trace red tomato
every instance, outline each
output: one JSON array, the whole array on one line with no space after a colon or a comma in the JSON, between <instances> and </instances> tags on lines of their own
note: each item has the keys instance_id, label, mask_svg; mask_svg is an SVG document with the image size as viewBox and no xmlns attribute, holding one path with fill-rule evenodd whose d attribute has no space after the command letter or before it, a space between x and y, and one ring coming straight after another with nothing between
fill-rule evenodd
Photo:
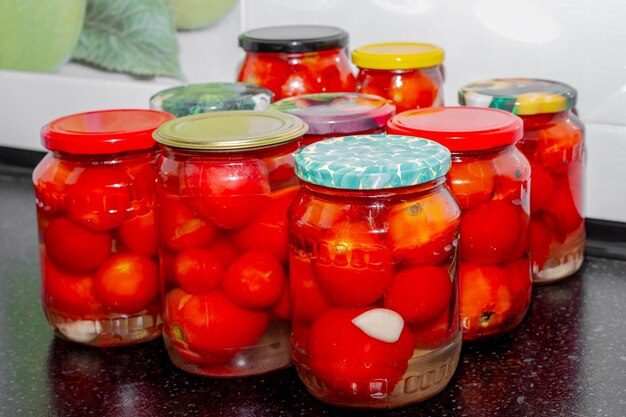
<instances>
[{"instance_id":1,"label":"red tomato","mask_svg":"<svg viewBox=\"0 0 626 417\"><path fill-rule=\"evenodd\" d=\"M408 265L437 264L447 260L454 252L456 243L457 229L459 224L460 210L451 195L434 194L416 202L402 203L392 208L389 217L389 226L388 239L393 251L393 255L395 259Z\"/></svg>"},{"instance_id":2,"label":"red tomato","mask_svg":"<svg viewBox=\"0 0 626 417\"><path fill-rule=\"evenodd\" d=\"M461 262L459 272L459 287L461 323L464 330L464 336L467 340L499 331L499 327L508 319L511 308L511 293L509 289L507 275L502 268L496 266L471 264L466 262Z\"/></svg>"},{"instance_id":3,"label":"red tomato","mask_svg":"<svg viewBox=\"0 0 626 417\"><path fill-rule=\"evenodd\" d=\"M460 253L463 260L483 264L495 264L508 260L515 251L524 231L524 213L520 208L505 200L495 200L483 204L475 208L463 212L460 229L461 238L460 247Z\"/></svg>"},{"instance_id":4,"label":"red tomato","mask_svg":"<svg viewBox=\"0 0 626 417\"><path fill-rule=\"evenodd\" d=\"M156 256L158 252L158 247L157 228L154 210L151 209L143 214L138 214L130 218L122 223L119 228L119 236L122 242L129 250L148 257Z\"/></svg>"},{"instance_id":5,"label":"red tomato","mask_svg":"<svg viewBox=\"0 0 626 417\"><path fill-rule=\"evenodd\" d=\"M494 199L499 200L507 200L517 205L522 205L525 209L530 210L526 205L527 197L529 190L529 182L531 174L531 168L529 162L522 153L516 149L513 151L503 153L493 159L493 163L495 170L495 188Z\"/></svg>"},{"instance_id":6,"label":"red tomato","mask_svg":"<svg viewBox=\"0 0 626 417\"><path fill-rule=\"evenodd\" d=\"M42 285L43 289L42 293L43 303L48 309L54 310L73 319L86 319L91 318L96 319L101 315L103 310L102 305L94 296L94 280L92 275L71 275L63 272L54 266L48 258L44 257L42 267Z\"/></svg>"},{"instance_id":7,"label":"red tomato","mask_svg":"<svg viewBox=\"0 0 626 417\"><path fill-rule=\"evenodd\" d=\"M294 157L293 153L298 149L297 144L294 143L290 150L291 152L265 159L263 161L267 168L269 177L269 181L273 189L275 188L275 184L279 184L290 181L296 180L294 170Z\"/></svg>"},{"instance_id":8,"label":"red tomato","mask_svg":"<svg viewBox=\"0 0 626 417\"><path fill-rule=\"evenodd\" d=\"M179 253L175 258L174 273L176 280L180 286L186 293L193 294L207 293L218 287L224 272L224 268L219 258L211 251L207 249L190 249Z\"/></svg>"},{"instance_id":9,"label":"red tomato","mask_svg":"<svg viewBox=\"0 0 626 417\"><path fill-rule=\"evenodd\" d=\"M459 206L463 210L474 207L490 199L494 190L494 168L490 160L478 160L459 161L453 163L450 170L447 175L447 183Z\"/></svg>"},{"instance_id":10,"label":"red tomato","mask_svg":"<svg viewBox=\"0 0 626 417\"><path fill-rule=\"evenodd\" d=\"M313 272L324 294L336 305L352 307L368 305L382 297L392 278L394 266L391 251L383 245L383 240L365 223L354 223L346 221L335 225L320 243L317 256L312 259Z\"/></svg>"},{"instance_id":11,"label":"red tomato","mask_svg":"<svg viewBox=\"0 0 626 417\"><path fill-rule=\"evenodd\" d=\"M557 181L551 197L543 212L548 215L555 221L558 234L565 235L579 228L583 222L581 203L574 200L574 193L580 194L578 190L571 189L566 181Z\"/></svg>"},{"instance_id":12,"label":"red tomato","mask_svg":"<svg viewBox=\"0 0 626 417\"><path fill-rule=\"evenodd\" d=\"M295 196L291 205L292 209L288 216L290 222L290 227L293 231L298 244L304 244L302 241L317 240L319 236L324 234L338 222L345 218L347 205L339 203L333 203L316 199L304 193L297 193Z\"/></svg>"},{"instance_id":13,"label":"red tomato","mask_svg":"<svg viewBox=\"0 0 626 417\"><path fill-rule=\"evenodd\" d=\"M407 323L418 325L427 323L442 315L443 311L449 309L452 293L452 282L449 275L441 268L434 266L419 266L405 269L395 274L391 283L384 296L384 306L400 314Z\"/></svg>"},{"instance_id":14,"label":"red tomato","mask_svg":"<svg viewBox=\"0 0 626 417\"><path fill-rule=\"evenodd\" d=\"M335 395L344 396L362 401L366 401L382 394L390 394L406 370L413 353L414 344L412 334L405 325L399 339L394 343L388 343L370 337L352 323L353 319L369 309L365 308L333 308L324 313L312 326L309 338L309 365L312 373L322 381Z\"/></svg>"},{"instance_id":15,"label":"red tomato","mask_svg":"<svg viewBox=\"0 0 626 417\"><path fill-rule=\"evenodd\" d=\"M154 194L156 182L156 169L155 165L156 157L156 153L151 155L147 155L143 158L139 160L133 159L127 161L123 161L120 168L125 170L126 174L131 178L131 182L130 186L131 196L132 200L142 200Z\"/></svg>"},{"instance_id":16,"label":"red tomato","mask_svg":"<svg viewBox=\"0 0 626 417\"><path fill-rule=\"evenodd\" d=\"M287 189L272 193L272 201L265 210L253 221L247 225L233 233L232 238L239 249L243 251L258 250L263 250L272 253L282 263L286 263L288 258L287 249L288 249L287 210L299 187L290 187Z\"/></svg>"},{"instance_id":17,"label":"red tomato","mask_svg":"<svg viewBox=\"0 0 626 417\"><path fill-rule=\"evenodd\" d=\"M560 120L534 132L536 137L536 151L543 166L551 172L555 174L566 174L572 161L579 161L583 159L583 132L572 120L568 121Z\"/></svg>"},{"instance_id":18,"label":"red tomato","mask_svg":"<svg viewBox=\"0 0 626 417\"><path fill-rule=\"evenodd\" d=\"M209 293L191 296L182 306L178 320L182 338L191 349L201 354L210 355L214 354L233 357L241 348L255 345L264 334L269 322L268 313L244 309L234 304L225 296L221 290L216 290Z\"/></svg>"},{"instance_id":19,"label":"red tomato","mask_svg":"<svg viewBox=\"0 0 626 417\"><path fill-rule=\"evenodd\" d=\"M186 164L185 187L182 191L191 208L205 219L222 228L231 229L241 227L256 218L267 206L270 202L270 186L267 169L262 161L258 160L249 159L231 162L227 164L221 161L205 161Z\"/></svg>"},{"instance_id":20,"label":"red tomato","mask_svg":"<svg viewBox=\"0 0 626 417\"><path fill-rule=\"evenodd\" d=\"M36 182L34 184L37 208L41 212L54 214L65 211L65 196L67 184L73 181L73 177L77 176L83 170L78 163L58 159L52 154L48 154L44 158L33 171L33 178Z\"/></svg>"},{"instance_id":21,"label":"red tomato","mask_svg":"<svg viewBox=\"0 0 626 417\"><path fill-rule=\"evenodd\" d=\"M290 291L287 285L282 294L280 299L277 304L273 306L271 311L274 318L281 320L290 320L292 316L292 304Z\"/></svg>"},{"instance_id":22,"label":"red tomato","mask_svg":"<svg viewBox=\"0 0 626 417\"><path fill-rule=\"evenodd\" d=\"M533 216L530 222L529 230L530 238L530 252L532 268L533 272L539 272L543 267L549 257L551 245L555 240L553 233L550 230L540 218Z\"/></svg>"},{"instance_id":23,"label":"red tomato","mask_svg":"<svg viewBox=\"0 0 626 417\"><path fill-rule=\"evenodd\" d=\"M136 313L143 310L156 300L159 293L158 270L156 262L147 257L130 253L116 255L108 259L98 270L95 281L95 290L98 298L106 307L115 312L129 314Z\"/></svg>"},{"instance_id":24,"label":"red tomato","mask_svg":"<svg viewBox=\"0 0 626 417\"><path fill-rule=\"evenodd\" d=\"M305 67L300 67L299 69L289 74L281 88L281 97L288 97L302 95L302 94L317 93L322 91L322 89L318 87L314 75Z\"/></svg>"},{"instance_id":25,"label":"red tomato","mask_svg":"<svg viewBox=\"0 0 626 417\"><path fill-rule=\"evenodd\" d=\"M260 251L251 251L243 254L231 265L225 273L222 282L222 287L225 295L234 303L244 308L255 309L264 309L276 304L280 299L287 284L287 280L282 265L271 253Z\"/></svg>"},{"instance_id":26,"label":"red tomato","mask_svg":"<svg viewBox=\"0 0 626 417\"><path fill-rule=\"evenodd\" d=\"M240 70L237 80L245 83L249 83L259 85L268 88L275 94L274 99L276 101L282 98L282 87L290 72L290 68L287 60L281 59L275 54L263 54L263 56L248 53Z\"/></svg>"},{"instance_id":27,"label":"red tomato","mask_svg":"<svg viewBox=\"0 0 626 417\"><path fill-rule=\"evenodd\" d=\"M418 70L414 70L391 76L388 98L395 103L397 113L412 109L430 107L434 104L437 98L439 87L430 78L424 75Z\"/></svg>"},{"instance_id":28,"label":"red tomato","mask_svg":"<svg viewBox=\"0 0 626 417\"><path fill-rule=\"evenodd\" d=\"M78 223L95 231L104 231L112 229L120 225L125 218L130 207L130 178L124 173L112 168L100 167L90 167L81 172L72 184L67 184L67 211L69 218Z\"/></svg>"},{"instance_id":29,"label":"red tomato","mask_svg":"<svg viewBox=\"0 0 626 417\"><path fill-rule=\"evenodd\" d=\"M532 285L532 276L530 266L530 262L528 258L525 258L510 262L504 265L505 272L509 278L509 285L511 292L513 309L520 312L525 312L530 302Z\"/></svg>"},{"instance_id":30,"label":"red tomato","mask_svg":"<svg viewBox=\"0 0 626 417\"><path fill-rule=\"evenodd\" d=\"M554 191L554 180L550 173L538 164L534 164L531 169L531 184L530 201L531 213L535 213L545 208L547 205Z\"/></svg>"},{"instance_id":31,"label":"red tomato","mask_svg":"<svg viewBox=\"0 0 626 417\"><path fill-rule=\"evenodd\" d=\"M108 257L111 253L112 241L111 235L106 232L94 232L75 223L63 217L51 220L43 234L43 238L47 254L54 263L68 272L76 274L83 274L95 271Z\"/></svg>"},{"instance_id":32,"label":"red tomato","mask_svg":"<svg viewBox=\"0 0 626 417\"><path fill-rule=\"evenodd\" d=\"M322 314L332 306L320 289L314 276L311 264L308 258L301 257L291 254L289 263L290 269L290 284L293 306L293 318L308 324L314 321Z\"/></svg>"},{"instance_id":33,"label":"red tomato","mask_svg":"<svg viewBox=\"0 0 626 417\"><path fill-rule=\"evenodd\" d=\"M433 349L442 347L448 344L459 329L458 310L453 314L450 313L450 309L446 309L440 316L426 323L419 325L411 325L409 326L413 334L416 347L422 349Z\"/></svg>"},{"instance_id":34,"label":"red tomato","mask_svg":"<svg viewBox=\"0 0 626 417\"><path fill-rule=\"evenodd\" d=\"M215 254L219 258L223 266L225 270L238 258L240 254L233 242L225 236L220 236L214 243L209 246L209 250Z\"/></svg>"},{"instance_id":35,"label":"red tomato","mask_svg":"<svg viewBox=\"0 0 626 417\"><path fill-rule=\"evenodd\" d=\"M164 319L168 324L167 328L172 328L173 325L179 326L180 316L180 312L188 300L191 299L192 295L188 294L179 288L175 288L167 293L165 297L164 314ZM179 331L170 332L170 337L175 341L183 343L181 335Z\"/></svg>"},{"instance_id":36,"label":"red tomato","mask_svg":"<svg viewBox=\"0 0 626 417\"><path fill-rule=\"evenodd\" d=\"M159 254L159 268L160 276L162 280L161 283L164 289L166 288L177 287L179 285L175 278L175 253L163 250Z\"/></svg>"},{"instance_id":37,"label":"red tomato","mask_svg":"<svg viewBox=\"0 0 626 417\"><path fill-rule=\"evenodd\" d=\"M214 227L202 220L194 216L189 209L179 202L171 198L163 197L159 203L159 232L161 244L171 250L178 252L189 249L207 247L213 243L217 236L217 231Z\"/></svg>"}]
</instances>

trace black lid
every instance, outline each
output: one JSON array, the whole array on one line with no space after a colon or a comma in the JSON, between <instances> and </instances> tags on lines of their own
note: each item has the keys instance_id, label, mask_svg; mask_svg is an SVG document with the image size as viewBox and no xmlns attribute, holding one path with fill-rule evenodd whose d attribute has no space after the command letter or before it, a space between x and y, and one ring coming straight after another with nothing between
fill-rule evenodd
<instances>
[{"instance_id":1,"label":"black lid","mask_svg":"<svg viewBox=\"0 0 626 417\"><path fill-rule=\"evenodd\" d=\"M310 25L294 25L292 26L279 26L254 29L245 32L239 36L239 44L245 51L258 52L284 52L288 53L311 52L332 49L347 46L349 37L347 32L339 28L330 26Z\"/></svg>"}]
</instances>

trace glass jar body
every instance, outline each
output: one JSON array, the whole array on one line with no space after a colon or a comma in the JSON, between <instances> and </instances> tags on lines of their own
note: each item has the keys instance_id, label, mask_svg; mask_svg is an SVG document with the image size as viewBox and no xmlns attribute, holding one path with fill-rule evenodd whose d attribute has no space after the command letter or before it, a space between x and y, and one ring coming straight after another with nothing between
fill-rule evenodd
<instances>
[{"instance_id":1,"label":"glass jar body","mask_svg":"<svg viewBox=\"0 0 626 417\"><path fill-rule=\"evenodd\" d=\"M188 372L215 377L235 377L260 374L288 366L291 362L289 343L290 325L290 299L287 263L287 208L298 188L293 171L293 152L298 148L295 141L288 144L254 151L210 152L164 147L158 162L157 196L159 204L161 279L164 309L164 339L169 356L176 366Z\"/></svg>"},{"instance_id":2,"label":"glass jar body","mask_svg":"<svg viewBox=\"0 0 626 417\"><path fill-rule=\"evenodd\" d=\"M77 155L64 152L52 152L46 155L33 172L37 209L42 275L42 302L46 316L57 335L75 342L97 346L115 346L132 344L160 337L161 324L158 276L156 209L154 164L157 156L155 149L124 153L100 155Z\"/></svg>"},{"instance_id":3,"label":"glass jar body","mask_svg":"<svg viewBox=\"0 0 626 417\"><path fill-rule=\"evenodd\" d=\"M524 121L524 137L517 145L529 160L532 168L531 206L531 258L534 283L550 283L572 275L582 267L586 239L584 216L584 168L585 160L584 125L572 111L528 116L521 116Z\"/></svg>"},{"instance_id":4,"label":"glass jar body","mask_svg":"<svg viewBox=\"0 0 626 417\"><path fill-rule=\"evenodd\" d=\"M458 317L457 274L457 242L460 211L441 178L424 185L385 190L351 191L320 187L304 182L289 210L290 258L293 310L292 350L297 372L309 391L316 397L331 404L350 407L393 408L424 400L440 392L451 378L458 362L461 340ZM384 339L389 326L395 328L395 337ZM377 318L388 324L393 322L394 326L381 325Z\"/></svg>"},{"instance_id":5,"label":"glass jar body","mask_svg":"<svg viewBox=\"0 0 626 417\"><path fill-rule=\"evenodd\" d=\"M461 324L465 340L473 340L500 334L511 330L523 320L530 303L532 282L529 259L530 178L531 172L530 165L522 153L513 145L488 150L469 152L456 152L452 154L452 167L447 176L447 182L463 213L461 218L460 261L459 275Z\"/></svg>"},{"instance_id":6,"label":"glass jar body","mask_svg":"<svg viewBox=\"0 0 626 417\"><path fill-rule=\"evenodd\" d=\"M430 67L401 70L387 70L363 68L359 68L356 80L356 92L378 95L386 98L395 104L397 113L416 108L435 107L443 106L443 64Z\"/></svg>"},{"instance_id":7,"label":"glass jar body","mask_svg":"<svg viewBox=\"0 0 626 417\"><path fill-rule=\"evenodd\" d=\"M237 81L259 85L269 89L274 93L274 100L305 94L328 92L355 92L355 78L351 68L346 48L336 48L334 49L299 53L247 52L238 75Z\"/></svg>"}]
</instances>

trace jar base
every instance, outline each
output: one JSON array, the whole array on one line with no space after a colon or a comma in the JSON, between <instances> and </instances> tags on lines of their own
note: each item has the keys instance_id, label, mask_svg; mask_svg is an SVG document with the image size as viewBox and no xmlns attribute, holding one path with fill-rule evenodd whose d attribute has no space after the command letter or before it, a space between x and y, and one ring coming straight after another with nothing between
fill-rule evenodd
<instances>
[{"instance_id":1,"label":"jar base","mask_svg":"<svg viewBox=\"0 0 626 417\"><path fill-rule=\"evenodd\" d=\"M256 345L240 349L236 354L225 361L201 363L203 358L198 354L187 351L179 352L180 348L175 347L165 331L163 335L165 345L169 356L174 365L184 371L203 376L223 378L233 378L264 374L276 370L288 367L292 361L289 339L292 327L288 321L275 321L270 324L266 332ZM189 360L196 356L197 361Z\"/></svg>"},{"instance_id":2,"label":"jar base","mask_svg":"<svg viewBox=\"0 0 626 417\"><path fill-rule=\"evenodd\" d=\"M537 285L548 284L555 282L568 277L577 272L581 267L583 263L585 255L585 236L584 231L566 243L555 253L548 259L541 270L537 271L533 271L533 284Z\"/></svg>"},{"instance_id":3,"label":"jar base","mask_svg":"<svg viewBox=\"0 0 626 417\"><path fill-rule=\"evenodd\" d=\"M307 365L296 362L296 369L300 378L304 383L309 393L320 400L336 406L351 408L386 409L396 408L427 400L442 391L450 381L457 367L461 351L462 337L460 332L448 345L434 350L415 350L413 356L409 361L407 370L391 392L384 392L387 382L379 380L369 381L370 393L367 401L358 402L352 397L333 392L324 382L311 372Z\"/></svg>"},{"instance_id":4,"label":"jar base","mask_svg":"<svg viewBox=\"0 0 626 417\"><path fill-rule=\"evenodd\" d=\"M59 313L47 310L45 314L48 321L55 332L56 336L72 342L91 346L108 347L130 345L155 339L161 336L161 318L159 314L147 312L131 316L123 316L105 319L84 319L76 320Z\"/></svg>"}]
</instances>

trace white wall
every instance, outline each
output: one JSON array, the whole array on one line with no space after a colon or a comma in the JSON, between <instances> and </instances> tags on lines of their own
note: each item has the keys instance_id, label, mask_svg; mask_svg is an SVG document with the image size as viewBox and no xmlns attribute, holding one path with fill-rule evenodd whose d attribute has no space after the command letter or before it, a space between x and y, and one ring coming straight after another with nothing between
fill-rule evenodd
<instances>
[{"instance_id":1,"label":"white wall","mask_svg":"<svg viewBox=\"0 0 626 417\"><path fill-rule=\"evenodd\" d=\"M626 3L622 0L285 0L241 0L241 4L214 26L202 31L179 33L182 66L188 82L221 81L234 80L243 53L237 46L237 36L241 31L257 27L283 24L314 23L340 26L350 32L352 48L368 43L387 41L418 41L439 44L446 52L446 74L445 95L447 105L456 104L456 90L468 82L487 78L520 76L546 78L564 81L576 87L580 93L578 109L587 127L588 160L586 209L588 217L626 221L626 171L623 167L626 155ZM59 74L49 75L0 72L0 89L4 98L2 121L8 135L0 138L0 144L40 150L38 131L40 126L58 116L90 109L118 107L146 107L148 98L154 92L180 81L165 79L140 82L119 74L106 75L75 64L63 66Z\"/></svg>"}]
</instances>

